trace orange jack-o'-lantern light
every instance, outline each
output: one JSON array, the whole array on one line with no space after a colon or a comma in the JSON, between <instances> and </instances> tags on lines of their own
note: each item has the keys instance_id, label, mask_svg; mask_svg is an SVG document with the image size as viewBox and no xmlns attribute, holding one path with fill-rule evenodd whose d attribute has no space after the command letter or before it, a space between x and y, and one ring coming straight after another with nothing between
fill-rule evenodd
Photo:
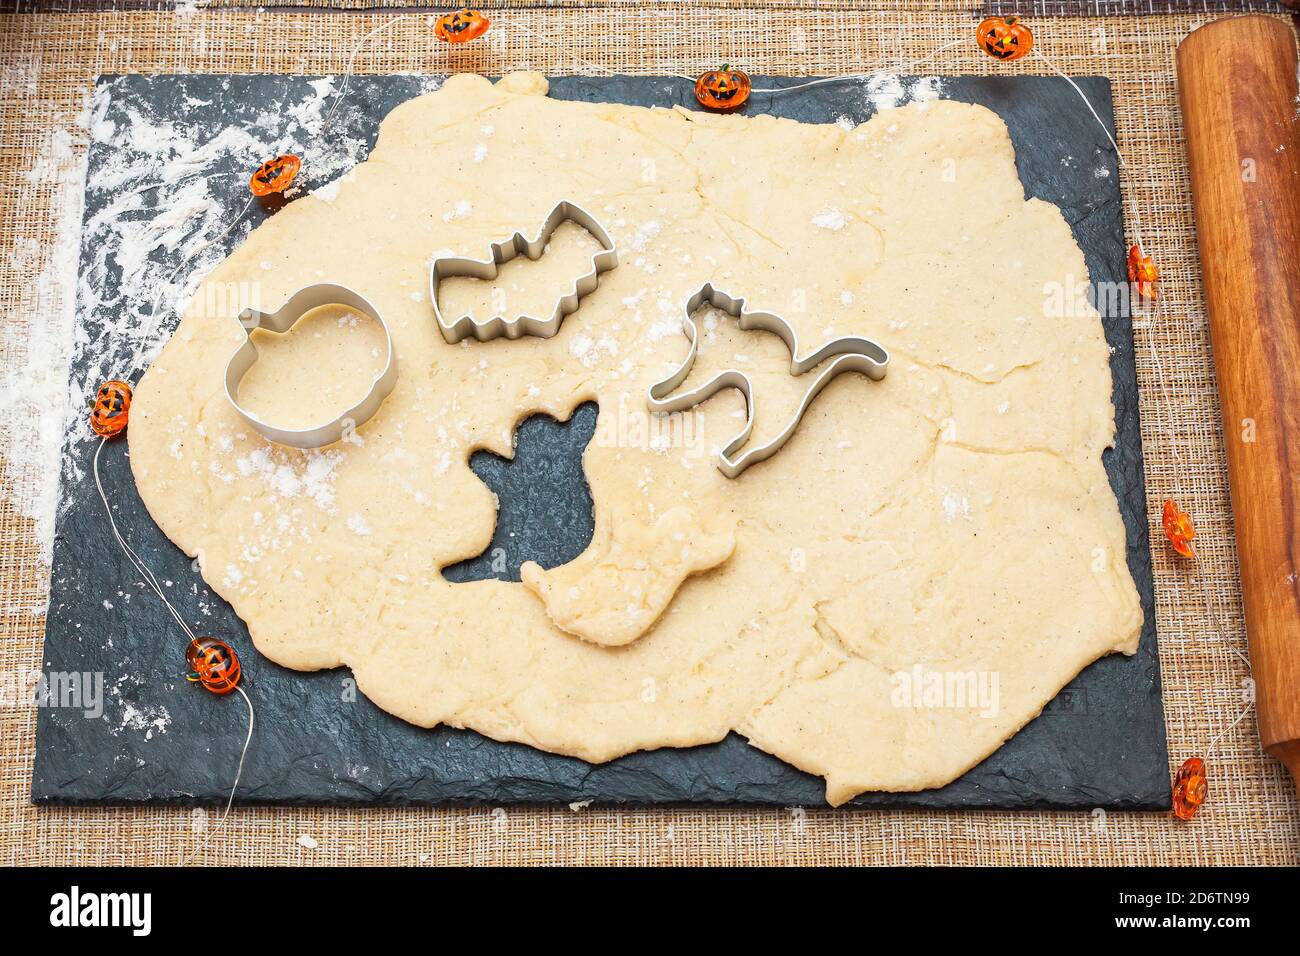
<instances>
[{"instance_id":1,"label":"orange jack-o'-lantern light","mask_svg":"<svg viewBox=\"0 0 1300 956\"><path fill-rule=\"evenodd\" d=\"M91 405L90 424L95 433L104 438L113 438L126 430L132 397L132 388L126 383L119 380L108 380L101 385Z\"/></svg>"},{"instance_id":2,"label":"orange jack-o'-lantern light","mask_svg":"<svg viewBox=\"0 0 1300 956\"><path fill-rule=\"evenodd\" d=\"M1177 553L1185 557L1195 557L1194 539L1196 532L1190 515L1180 509L1175 500L1167 499L1163 505L1162 523L1164 533Z\"/></svg>"},{"instance_id":3,"label":"orange jack-o'-lantern light","mask_svg":"<svg viewBox=\"0 0 1300 956\"><path fill-rule=\"evenodd\" d=\"M283 192L293 182L301 167L301 160L297 155L285 154L268 161L258 168L250 180L250 189L254 196L263 197Z\"/></svg>"},{"instance_id":4,"label":"orange jack-o'-lantern light","mask_svg":"<svg viewBox=\"0 0 1300 956\"><path fill-rule=\"evenodd\" d=\"M436 21L434 31L437 38L449 43L461 44L469 42L487 32L491 22L481 12L469 9L464 9L443 15Z\"/></svg>"},{"instance_id":5,"label":"orange jack-o'-lantern light","mask_svg":"<svg viewBox=\"0 0 1300 956\"><path fill-rule=\"evenodd\" d=\"M1208 797L1208 784L1206 768L1203 759L1193 756L1183 763L1176 775L1173 787L1172 811L1176 817L1184 821L1191 820L1197 813Z\"/></svg>"},{"instance_id":6,"label":"orange jack-o'-lantern light","mask_svg":"<svg viewBox=\"0 0 1300 956\"><path fill-rule=\"evenodd\" d=\"M700 104L710 109L725 110L735 109L746 103L751 91L751 82L747 73L724 64L720 69L705 72L695 82L695 95Z\"/></svg>"},{"instance_id":7,"label":"orange jack-o'-lantern light","mask_svg":"<svg viewBox=\"0 0 1300 956\"><path fill-rule=\"evenodd\" d=\"M1016 60L1028 55L1033 46L1033 35L1029 28L1017 17L995 17L985 18L977 27L977 42L981 49L989 55L1000 60Z\"/></svg>"},{"instance_id":8,"label":"orange jack-o'-lantern light","mask_svg":"<svg viewBox=\"0 0 1300 956\"><path fill-rule=\"evenodd\" d=\"M199 637L192 640L186 651L186 659L192 671L186 676L189 681L200 684L209 691L218 695L228 694L235 690L242 676L242 670L235 652L226 642L210 637Z\"/></svg>"},{"instance_id":9,"label":"orange jack-o'-lantern light","mask_svg":"<svg viewBox=\"0 0 1300 956\"><path fill-rule=\"evenodd\" d=\"M1127 259L1129 279L1138 294L1141 298L1153 300L1158 298L1157 284L1159 279L1159 271L1152 257L1144 255L1140 245L1135 244L1130 248Z\"/></svg>"}]
</instances>

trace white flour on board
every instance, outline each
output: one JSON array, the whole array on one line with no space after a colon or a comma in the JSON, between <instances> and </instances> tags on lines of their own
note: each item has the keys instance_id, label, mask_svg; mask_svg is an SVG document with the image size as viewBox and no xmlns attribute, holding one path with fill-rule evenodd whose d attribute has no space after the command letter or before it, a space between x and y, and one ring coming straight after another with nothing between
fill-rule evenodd
<instances>
[{"instance_id":1,"label":"white flour on board","mask_svg":"<svg viewBox=\"0 0 1300 956\"><path fill-rule=\"evenodd\" d=\"M925 104L941 97L944 91L942 78L934 76L905 78L893 73L876 72L863 80L863 96L878 110L897 107L910 103Z\"/></svg>"},{"instance_id":2,"label":"white flour on board","mask_svg":"<svg viewBox=\"0 0 1300 956\"><path fill-rule=\"evenodd\" d=\"M53 547L59 478L84 479L95 438L84 425L84 409L101 381L114 377L134 378L163 345L197 284L224 255L221 242L203 247L230 225L247 198L247 179L253 163L286 151L299 152L315 183L342 175L364 158L366 142L346 135L337 118L324 138L317 137L339 89L332 76L310 82L311 94L294 104L272 103L242 116L240 123L215 130L185 116L156 116L146 105L114 103L114 80L100 85L77 117L62 116L42 141L26 174L19 202L36 205L41 192L49 190L57 240L45 250L34 239L20 240L8 256L12 273L31 277L23 295L24 312L2 326L6 373L0 383L0 399L10 411L0 432L3 492L19 514L34 521L41 563L48 569ZM5 66L6 88L36 90L35 66ZM112 144L111 158L87 178L86 141ZM227 244L237 244L252 227L252 220L239 223ZM74 353L92 357L76 375L70 372ZM82 225L86 197L97 211ZM82 245L88 260L78 274ZM156 300L160 302L156 322L150 322ZM208 105L191 97L187 107ZM130 368L132 356L139 353L138 368Z\"/></svg>"},{"instance_id":3,"label":"white flour on board","mask_svg":"<svg viewBox=\"0 0 1300 956\"><path fill-rule=\"evenodd\" d=\"M55 498L67 392L67 372L71 348L86 159L87 102L78 115L54 115L54 123L37 144L30 166L20 176L16 209L36 209L42 192L49 194L48 213L57 224L54 242L44 247L35 237L20 234L7 257L7 269L22 281L18 309L0 326L5 372L0 379L0 401L7 410L0 431L0 474L5 498L20 516L34 521L41 562L48 570L54 534ZM36 98L37 72L32 60L5 66L0 80L6 88ZM37 614L44 612L43 600L41 606L22 610Z\"/></svg>"}]
</instances>

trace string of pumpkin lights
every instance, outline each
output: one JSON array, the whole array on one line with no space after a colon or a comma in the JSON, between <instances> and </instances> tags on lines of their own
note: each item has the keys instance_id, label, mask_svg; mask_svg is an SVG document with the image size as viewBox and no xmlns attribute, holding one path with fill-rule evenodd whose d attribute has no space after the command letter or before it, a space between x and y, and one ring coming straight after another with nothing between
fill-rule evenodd
<instances>
[{"instance_id":1,"label":"string of pumpkin lights","mask_svg":"<svg viewBox=\"0 0 1300 956\"><path fill-rule=\"evenodd\" d=\"M92 471L115 541L187 637L188 680L221 697L237 691L248 706L248 730L225 809L209 836L224 824L231 811L253 735L254 709L250 696L240 684L243 674L237 654L228 642L196 634L167 597L153 573L120 532L105 493L100 472L100 454L107 443L126 431L133 387L122 379L105 382L99 389L90 413L90 427L100 439L95 451ZM229 235L257 201L286 194L304 166L298 154L288 153L268 159L253 172L248 182L249 195L234 220L184 258L159 289L144 334L130 364L130 376L137 376L144 350L162 315L162 297L181 271L203 251ZM778 97L821 85L869 79L876 74L849 74L818 78L784 87L755 88L745 70L728 64L695 76L665 74L691 83L696 101L709 111L730 112L741 109L754 93ZM1034 46L1034 35L1022 18L993 16L983 19L975 29L976 46L994 59L1006 62L1033 56L1074 89L1102 130L1122 168L1128 168L1114 136L1080 86ZM1127 254L1128 279L1137 301L1159 308L1159 270L1142 243L1140 219L1135 205L1131 220L1134 241ZM1194 756L1181 765L1174 782L1173 814L1186 821L1193 818L1207 797L1205 762ZM449 45L462 45L485 36L491 23L482 12L466 8L442 15L434 22L434 37ZM1176 554L1196 561L1195 530L1191 517L1170 498L1163 505L1162 528ZM413 14L400 14L362 35L350 51L338 91L314 138L324 137L346 96L357 57L367 42ZM570 61L607 74L614 72L573 55L571 51L517 22L509 25L562 52ZM1154 343L1147 338L1169 421L1173 408ZM963 38L951 41L910 64L900 64L899 70L913 69L970 40ZM1249 713L1249 707L1206 748L1206 754ZM1217 632L1218 621L1207 589L1207 600ZM208 839L186 859L186 863L204 851ZM1249 665L1249 660L1233 646L1232 650ZM1182 497L1175 473L1175 494ZM1171 433L1175 453L1182 456Z\"/></svg>"}]
</instances>

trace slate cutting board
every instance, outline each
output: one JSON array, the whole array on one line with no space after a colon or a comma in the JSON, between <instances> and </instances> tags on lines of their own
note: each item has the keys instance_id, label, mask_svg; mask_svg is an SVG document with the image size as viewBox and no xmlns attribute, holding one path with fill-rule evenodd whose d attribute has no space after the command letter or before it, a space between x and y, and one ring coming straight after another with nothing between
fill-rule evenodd
<instances>
[{"instance_id":1,"label":"slate cutting board","mask_svg":"<svg viewBox=\"0 0 1300 956\"><path fill-rule=\"evenodd\" d=\"M352 694L347 670L304 674L282 669L255 653L244 626L152 523L135 493L123 441L105 448L104 469L121 525L187 614L203 606L202 631L230 637L240 650L259 719L237 800L244 802L303 804L549 803L822 805L823 783L759 751L734 734L714 745L633 754L600 766L444 727L431 731L410 726ZM239 698L216 699L184 682L181 637L156 599L142 589L112 539L88 474L91 444L70 444L75 461L63 476L44 660L45 672L102 672L108 689L102 716L88 717L68 707L40 710L31 798L38 803L219 803L225 800L247 724ZM1146 622L1136 657L1108 656L1085 670L1032 723L976 768L943 789L911 794L865 794L853 805L941 808L1167 809L1170 793L1157 652L1132 333L1127 313L1104 319L1112 357L1118 437L1104 462L1127 526L1128 562L1139 589ZM942 95L992 108L1009 126L1026 192L1060 206L1086 256L1093 282L1123 282L1125 254L1116 163L1105 138L1074 91L1059 78L947 78ZM502 576L515 579L525 556L553 566L580 554L591 534L590 500L578 460L596 422L592 405L563 425L538 416L521 425L516 464L480 452L471 465L502 497L495 544L509 539L512 559ZM311 94L309 77L188 76L100 78L112 89L106 119L129 123L128 108L205 123L214 132L246 121L249 104L298 103ZM553 79L551 96L566 99L696 108L688 83L659 76ZM746 109L810 122L865 121L874 110L860 83L826 84L784 96L755 95ZM372 144L379 122L397 104L430 87L430 77L355 77L335 122L340 132ZM1104 77L1077 78L1107 123L1112 123L1110 84ZM89 160L91 174L112 161L115 145L95 124ZM457 581L493 576L490 559L476 559L447 570ZM83 291L76 321L85 327L115 319L87 308ZM87 190L86 222L102 211L112 194ZM239 182L248 170L228 156L213 168ZM791 78L754 77L756 87L793 85ZM75 354L73 375L86 376L88 355ZM83 238L83 284L94 251ZM230 215L244 199L239 190L229 190Z\"/></svg>"}]
</instances>

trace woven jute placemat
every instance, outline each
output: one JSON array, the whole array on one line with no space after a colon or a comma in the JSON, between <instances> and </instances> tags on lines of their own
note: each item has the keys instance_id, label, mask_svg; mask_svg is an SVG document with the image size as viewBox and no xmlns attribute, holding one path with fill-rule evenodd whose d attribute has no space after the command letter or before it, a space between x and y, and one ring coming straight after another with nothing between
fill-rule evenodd
<instances>
[{"instance_id":1,"label":"woven jute placemat","mask_svg":"<svg viewBox=\"0 0 1300 956\"><path fill-rule=\"evenodd\" d=\"M1277 0L1023 0L815 0L712 0L706 5L690 5L692 18L724 8L829 11L879 11L895 17L909 13L948 12L965 16L976 10L1025 16L1141 16L1169 13L1281 12L1285 7ZM25 12L158 11L170 12L226 9L351 11L356 12L415 11L424 10L444 12L457 6L438 0L289 0L271 5L254 0L11 0L14 9ZM640 0L502 0L491 5L490 10L502 10L547 7L585 9L617 6L644 9L649 5Z\"/></svg>"},{"instance_id":2,"label":"woven jute placemat","mask_svg":"<svg viewBox=\"0 0 1300 956\"><path fill-rule=\"evenodd\" d=\"M259 808L236 811L199 862L242 864L491 863L1300 864L1300 803L1279 764L1261 755L1252 713L1242 719L1247 671L1237 653L1245 648L1222 437L1198 267L1173 63L1175 43L1212 14L1199 11L1140 17L1086 16L1036 22L1039 47L1068 73L1106 75L1113 81L1119 138L1128 163L1121 175L1128 220L1140 213L1144 241L1160 260L1165 308L1158 318L1135 322L1167 726L1173 766L1222 737L1210 758L1212 800L1190 825L1163 814L936 813L814 810L318 809ZM0 17L0 234L11 261L0 274L3 366L18 367L31 330L75 294L53 262L79 224L63 214L85 152L84 108L96 74L131 72L341 73L358 39L382 26L355 58L356 72L500 72L528 68L552 72L696 73L726 60L763 73L850 73L897 68L971 32L972 13L939 2L886 11L799 2L778 7L613 4L597 7L524 2L495 7L492 41L453 50L432 40L428 13L377 12L255 11L219 4L179 13L146 11L25 15ZM28 803L36 711L12 706L0 710L0 863L166 864L184 861L212 819L207 811L180 809L36 809ZM9 674L39 668L48 576L24 484L23 463L5 460L0 520L0 669ZM1176 492L1198 523L1200 556L1194 567L1174 560L1155 524L1161 499ZM947 51L925 65L926 73L1045 72L1041 63L996 64L968 44Z\"/></svg>"}]
</instances>

